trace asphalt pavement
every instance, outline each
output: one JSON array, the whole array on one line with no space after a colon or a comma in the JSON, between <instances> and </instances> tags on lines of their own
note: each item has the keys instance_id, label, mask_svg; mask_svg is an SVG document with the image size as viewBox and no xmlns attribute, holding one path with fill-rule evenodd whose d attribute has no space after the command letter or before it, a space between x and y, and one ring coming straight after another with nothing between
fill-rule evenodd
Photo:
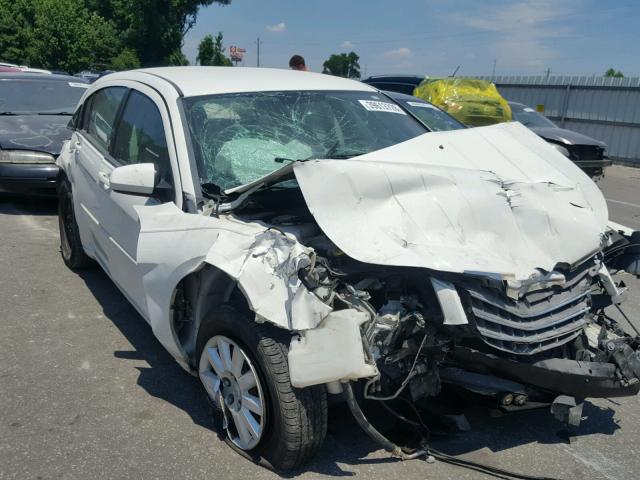
<instances>
[{"instance_id":1,"label":"asphalt pavement","mask_svg":"<svg viewBox=\"0 0 640 480\"><path fill-rule=\"evenodd\" d=\"M182 370L154 338L151 330L99 268L78 274L67 269L60 258L57 219L52 202L26 202L0 198L0 432L0 479L271 479L279 476L242 458L220 441L212 429L207 402L198 380ZM558 434L563 428L546 410L494 418L483 411L470 411L471 432L434 439L433 445L440 450L469 459L530 474L572 479L620 480L638 477L640 470L639 397L590 401L585 404L583 424L572 432L573 442ZM328 435L320 455L296 475L303 479L352 476L375 479L464 479L487 478L483 474L440 463L430 464L420 460L398 462L369 440L341 408L331 411ZM608 200L612 220L640 230L640 169L612 167L600 185ZM640 282L628 276L624 278L630 288L626 311L640 321Z\"/></svg>"}]
</instances>

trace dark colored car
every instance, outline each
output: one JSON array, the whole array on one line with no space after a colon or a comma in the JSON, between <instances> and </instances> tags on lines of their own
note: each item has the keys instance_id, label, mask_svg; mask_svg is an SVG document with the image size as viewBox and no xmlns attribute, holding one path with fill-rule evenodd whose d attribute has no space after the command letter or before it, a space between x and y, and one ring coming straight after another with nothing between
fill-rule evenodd
<instances>
[{"instance_id":1,"label":"dark colored car","mask_svg":"<svg viewBox=\"0 0 640 480\"><path fill-rule=\"evenodd\" d=\"M450 115L432 104L421 99L410 95L391 91L383 91L383 93L395 101L406 110L431 131L446 131L466 128L466 126Z\"/></svg>"},{"instance_id":2,"label":"dark colored car","mask_svg":"<svg viewBox=\"0 0 640 480\"><path fill-rule=\"evenodd\" d=\"M526 105L513 102L508 102L512 110L513 119L522 123L548 142L570 159L591 177L596 180L604 174L604 168L612 163L607 157L606 144L602 142L573 131L557 127L553 122ZM379 75L366 78L363 82L381 90L411 95L416 87L424 80L425 76L415 75Z\"/></svg>"},{"instance_id":3,"label":"dark colored car","mask_svg":"<svg viewBox=\"0 0 640 480\"><path fill-rule=\"evenodd\" d=\"M597 178L603 175L605 167L611 165L606 152L607 147L605 143L577 132L558 127L550 120L530 107L516 102L509 102L512 112L513 121L518 121L529 128L552 145L593 178Z\"/></svg>"},{"instance_id":4,"label":"dark colored car","mask_svg":"<svg viewBox=\"0 0 640 480\"><path fill-rule=\"evenodd\" d=\"M61 150L62 144L71 137L71 131L66 127L77 104L88 85L84 80L69 76L26 73L0 73L0 193L23 194L34 196L55 196L55 181L58 170L55 161Z\"/></svg>"},{"instance_id":5,"label":"dark colored car","mask_svg":"<svg viewBox=\"0 0 640 480\"><path fill-rule=\"evenodd\" d=\"M361 81L381 90L390 91L412 95L415 88L425 79L425 75L379 75L375 76L371 76Z\"/></svg>"}]
</instances>

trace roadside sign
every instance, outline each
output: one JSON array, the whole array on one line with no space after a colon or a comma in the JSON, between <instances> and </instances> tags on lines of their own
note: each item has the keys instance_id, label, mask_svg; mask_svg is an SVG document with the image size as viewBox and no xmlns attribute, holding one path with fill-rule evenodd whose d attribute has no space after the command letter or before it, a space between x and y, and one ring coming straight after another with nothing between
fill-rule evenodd
<instances>
[{"instance_id":1,"label":"roadside sign","mask_svg":"<svg viewBox=\"0 0 640 480\"><path fill-rule=\"evenodd\" d=\"M234 45L233 45L229 47L229 51L231 59L235 62L243 61L241 60L243 59L245 52L246 54L246 49L238 47Z\"/></svg>"}]
</instances>

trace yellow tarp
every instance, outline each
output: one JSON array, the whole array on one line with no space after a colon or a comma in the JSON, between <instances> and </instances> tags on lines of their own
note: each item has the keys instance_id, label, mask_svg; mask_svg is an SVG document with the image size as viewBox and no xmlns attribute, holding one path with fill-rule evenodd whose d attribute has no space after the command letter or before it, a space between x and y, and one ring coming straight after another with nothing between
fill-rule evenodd
<instances>
[{"instance_id":1,"label":"yellow tarp","mask_svg":"<svg viewBox=\"0 0 640 480\"><path fill-rule=\"evenodd\" d=\"M463 78L427 79L414 89L413 95L429 102L442 109L466 125L475 126L481 126L510 121L512 117L511 110L507 102L499 93L493 83L482 80Z\"/></svg>"}]
</instances>

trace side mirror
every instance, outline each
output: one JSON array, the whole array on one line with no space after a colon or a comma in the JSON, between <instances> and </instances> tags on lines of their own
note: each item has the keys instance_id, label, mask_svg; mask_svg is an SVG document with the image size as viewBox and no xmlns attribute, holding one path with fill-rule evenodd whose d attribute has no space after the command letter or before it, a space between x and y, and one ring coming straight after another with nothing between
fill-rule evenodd
<instances>
[{"instance_id":1,"label":"side mirror","mask_svg":"<svg viewBox=\"0 0 640 480\"><path fill-rule=\"evenodd\" d=\"M140 164L135 164L118 167L113 170L109 178L109 183L112 190L116 192L151 196L156 185L156 171L154 163L142 163Z\"/></svg>"}]
</instances>

